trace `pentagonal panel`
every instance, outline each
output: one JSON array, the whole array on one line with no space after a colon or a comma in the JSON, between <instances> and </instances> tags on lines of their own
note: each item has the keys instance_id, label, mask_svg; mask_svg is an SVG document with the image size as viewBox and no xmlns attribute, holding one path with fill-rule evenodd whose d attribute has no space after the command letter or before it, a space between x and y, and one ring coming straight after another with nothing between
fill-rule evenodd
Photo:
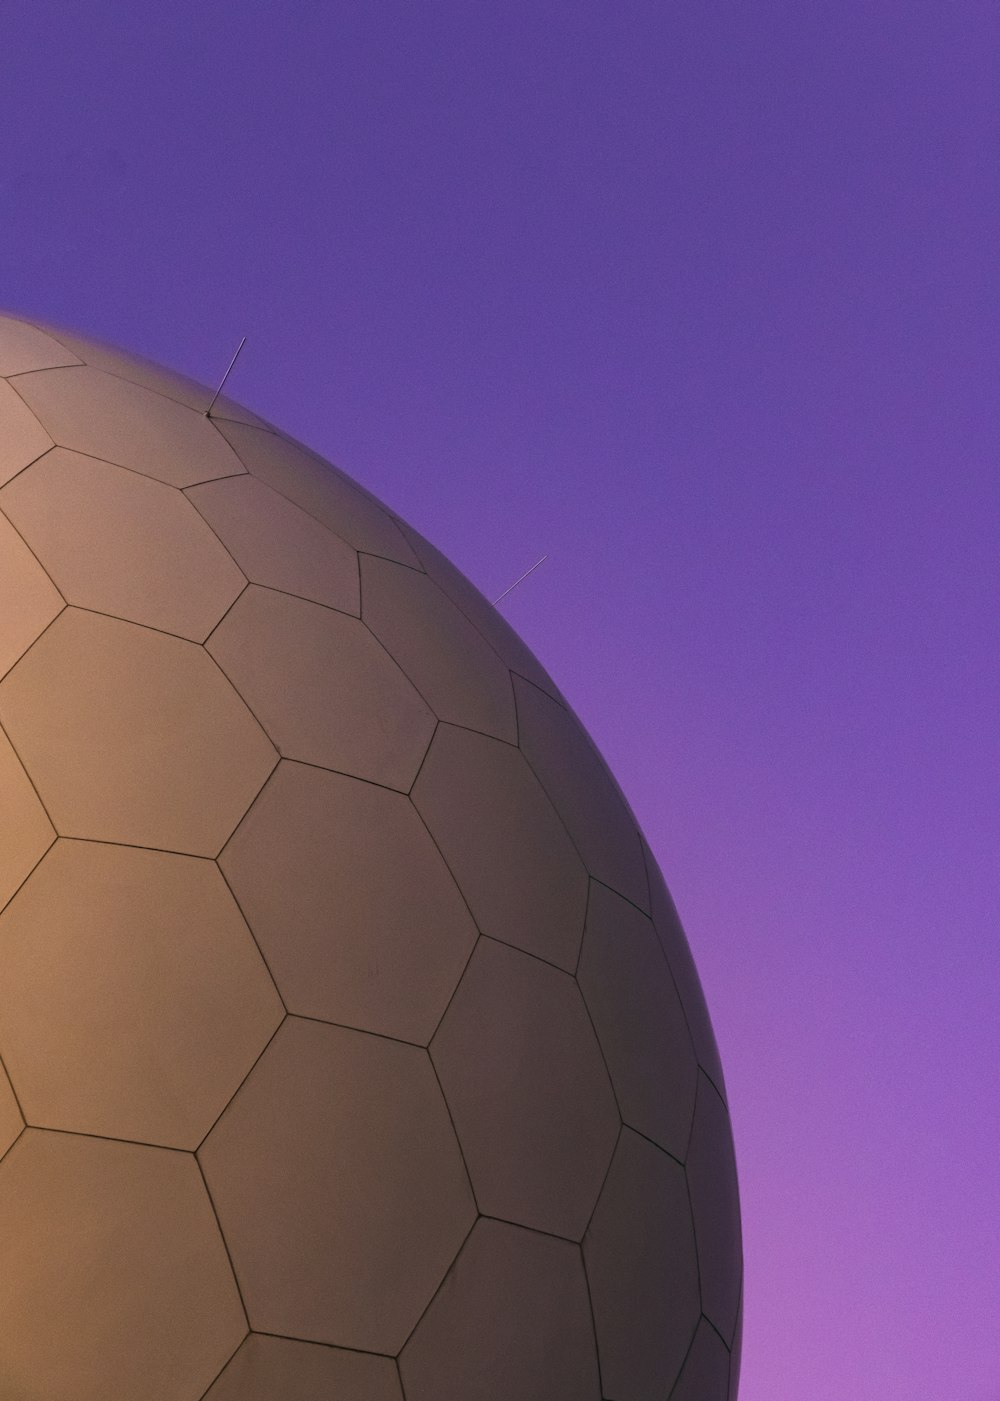
<instances>
[{"instance_id":1,"label":"pentagonal panel","mask_svg":"<svg viewBox=\"0 0 1000 1401\"><path fill-rule=\"evenodd\" d=\"M406 1401L597 1401L601 1394L586 1288L578 1246L495 1220L479 1219L442 1288L399 1357Z\"/></svg>"},{"instance_id":2,"label":"pentagonal panel","mask_svg":"<svg viewBox=\"0 0 1000 1401\"><path fill-rule=\"evenodd\" d=\"M248 474L187 489L186 494L252 581L359 616L360 612L359 572L356 552L319 522L258 479Z\"/></svg>"},{"instance_id":3,"label":"pentagonal panel","mask_svg":"<svg viewBox=\"0 0 1000 1401\"><path fill-rule=\"evenodd\" d=\"M503 616L445 556L411 527L401 522L404 533L427 573L462 611L489 643L496 653L512 671L529 680L555 699L562 701L561 694L548 674Z\"/></svg>"},{"instance_id":4,"label":"pentagonal panel","mask_svg":"<svg viewBox=\"0 0 1000 1401\"><path fill-rule=\"evenodd\" d=\"M52 447L52 441L33 414L11 385L0 381L0 419L3 429L0 439L0 485L8 481L29 464L38 458Z\"/></svg>"},{"instance_id":5,"label":"pentagonal panel","mask_svg":"<svg viewBox=\"0 0 1000 1401\"><path fill-rule=\"evenodd\" d=\"M131 352L127 353L101 341L67 332L60 328L51 328L53 337L74 353L74 357L94 368L166 396L204 415L211 404L213 418L227 418L267 426L261 419L224 395L219 395L212 404L215 391L187 376L164 367ZM71 363L69 357L58 363Z\"/></svg>"},{"instance_id":6,"label":"pentagonal panel","mask_svg":"<svg viewBox=\"0 0 1000 1401\"><path fill-rule=\"evenodd\" d=\"M55 339L36 327L14 318L0 317L0 376L11 376L31 371L70 365L78 363L78 358Z\"/></svg>"},{"instance_id":7,"label":"pentagonal panel","mask_svg":"<svg viewBox=\"0 0 1000 1401\"><path fill-rule=\"evenodd\" d=\"M283 761L222 853L219 861L257 938L290 1011L425 1044L432 1035L476 940L476 929L450 873L407 797L352 778Z\"/></svg>"},{"instance_id":8,"label":"pentagonal panel","mask_svg":"<svg viewBox=\"0 0 1000 1401\"><path fill-rule=\"evenodd\" d=\"M59 833L205 855L215 855L253 799L276 760L274 751L239 697L199 646L129 623L68 608L0 685L0 719L35 783Z\"/></svg>"},{"instance_id":9,"label":"pentagonal panel","mask_svg":"<svg viewBox=\"0 0 1000 1401\"><path fill-rule=\"evenodd\" d=\"M239 1343L247 1327L224 1248L196 1163L187 1155L151 1147L27 1129L0 1164L0 1236L4 1245L4 1268L0 1281L0 1327L5 1395L54 1401L107 1401L111 1398L176 1401L178 1397L200 1397Z\"/></svg>"},{"instance_id":10,"label":"pentagonal panel","mask_svg":"<svg viewBox=\"0 0 1000 1401\"><path fill-rule=\"evenodd\" d=\"M683 1161L688 1142L697 1086L697 1062L678 995L650 920L619 896L596 883L592 885L578 979L603 1050L624 1121Z\"/></svg>"},{"instance_id":11,"label":"pentagonal panel","mask_svg":"<svg viewBox=\"0 0 1000 1401\"><path fill-rule=\"evenodd\" d=\"M411 786L434 730L434 718L397 666L360 621L309 602L250 585L206 644L283 755L405 791Z\"/></svg>"},{"instance_id":12,"label":"pentagonal panel","mask_svg":"<svg viewBox=\"0 0 1000 1401\"><path fill-rule=\"evenodd\" d=\"M56 835L21 764L5 736L0 732L0 910L4 906L43 855Z\"/></svg>"},{"instance_id":13,"label":"pentagonal panel","mask_svg":"<svg viewBox=\"0 0 1000 1401\"><path fill-rule=\"evenodd\" d=\"M587 897L587 875L564 827L523 755L507 744L443 724L438 729L411 796L449 864L481 931L572 971L579 955Z\"/></svg>"},{"instance_id":14,"label":"pentagonal panel","mask_svg":"<svg viewBox=\"0 0 1000 1401\"><path fill-rule=\"evenodd\" d=\"M395 1363L389 1358L281 1338L250 1334L207 1395L205 1401L336 1401L403 1401Z\"/></svg>"},{"instance_id":15,"label":"pentagonal panel","mask_svg":"<svg viewBox=\"0 0 1000 1401\"><path fill-rule=\"evenodd\" d=\"M648 887L638 831L620 791L577 720L568 711L536 687L515 676L520 746L560 815L592 876L648 911Z\"/></svg>"},{"instance_id":16,"label":"pentagonal panel","mask_svg":"<svg viewBox=\"0 0 1000 1401\"><path fill-rule=\"evenodd\" d=\"M0 515L0 599L4 600L0 613L0 677L7 673L55 617L63 606L63 600L41 566L10 523Z\"/></svg>"},{"instance_id":17,"label":"pentagonal panel","mask_svg":"<svg viewBox=\"0 0 1000 1401\"><path fill-rule=\"evenodd\" d=\"M0 1158L6 1153L21 1131L24 1125L9 1079L2 1065L0 1065Z\"/></svg>"},{"instance_id":18,"label":"pentagonal panel","mask_svg":"<svg viewBox=\"0 0 1000 1401\"><path fill-rule=\"evenodd\" d=\"M698 972L676 910L659 868L648 846L643 843L648 873L653 923L668 962L683 1005L699 1064L708 1075L721 1095L725 1096L725 1087L721 1062Z\"/></svg>"},{"instance_id":19,"label":"pentagonal panel","mask_svg":"<svg viewBox=\"0 0 1000 1401\"><path fill-rule=\"evenodd\" d=\"M203 641L247 582L233 560L189 502L176 490L145 476L58 447L0 491L0 506L39 558L68 602L199 641Z\"/></svg>"},{"instance_id":20,"label":"pentagonal panel","mask_svg":"<svg viewBox=\"0 0 1000 1401\"><path fill-rule=\"evenodd\" d=\"M440 719L517 744L517 728L510 672L464 615L424 573L366 555L361 560L362 617Z\"/></svg>"},{"instance_id":21,"label":"pentagonal panel","mask_svg":"<svg viewBox=\"0 0 1000 1401\"><path fill-rule=\"evenodd\" d=\"M87 366L41 371L17 380L18 391L57 444L145 474L180 488L245 470L216 427L204 415L140 386Z\"/></svg>"},{"instance_id":22,"label":"pentagonal panel","mask_svg":"<svg viewBox=\"0 0 1000 1401\"><path fill-rule=\"evenodd\" d=\"M703 1311L729 1343L735 1335L742 1276L742 1263L739 1195L731 1127L725 1104L706 1076L701 1073L690 1145L686 1165L697 1242Z\"/></svg>"},{"instance_id":23,"label":"pentagonal panel","mask_svg":"<svg viewBox=\"0 0 1000 1401\"><path fill-rule=\"evenodd\" d=\"M483 938L477 948L431 1047L482 1213L578 1240L586 1226L615 1144L619 1121L606 1071L577 986L570 976L522 953Z\"/></svg>"},{"instance_id":24,"label":"pentagonal panel","mask_svg":"<svg viewBox=\"0 0 1000 1401\"><path fill-rule=\"evenodd\" d=\"M249 932L214 863L185 856L65 840L58 842L0 917L0 978L6 993L0 1008L0 1046L30 1124L192 1149L200 1143L281 1020L282 1006Z\"/></svg>"},{"instance_id":25,"label":"pentagonal panel","mask_svg":"<svg viewBox=\"0 0 1000 1401\"><path fill-rule=\"evenodd\" d=\"M390 514L369 495L330 465L300 445L288 439L241 424L221 423L217 426L232 445L248 470L338 535L356 549L419 567L419 563Z\"/></svg>"},{"instance_id":26,"label":"pentagonal panel","mask_svg":"<svg viewBox=\"0 0 1000 1401\"><path fill-rule=\"evenodd\" d=\"M670 1396L670 1401L729 1401L730 1353L713 1327L703 1318L699 1322L692 1344L679 1379Z\"/></svg>"},{"instance_id":27,"label":"pentagonal panel","mask_svg":"<svg viewBox=\"0 0 1000 1401\"><path fill-rule=\"evenodd\" d=\"M392 1353L399 1349L437 1287L471 1225L475 1211L453 1131L426 1052L392 1040L288 1017L199 1153L254 1329L366 1351Z\"/></svg>"},{"instance_id":28,"label":"pentagonal panel","mask_svg":"<svg viewBox=\"0 0 1000 1401\"><path fill-rule=\"evenodd\" d=\"M683 1168L662 1151L625 1128L582 1247L592 1299L604 1395L620 1401L647 1401L651 1397L668 1395L682 1367L700 1313L695 1243Z\"/></svg>"}]
</instances>

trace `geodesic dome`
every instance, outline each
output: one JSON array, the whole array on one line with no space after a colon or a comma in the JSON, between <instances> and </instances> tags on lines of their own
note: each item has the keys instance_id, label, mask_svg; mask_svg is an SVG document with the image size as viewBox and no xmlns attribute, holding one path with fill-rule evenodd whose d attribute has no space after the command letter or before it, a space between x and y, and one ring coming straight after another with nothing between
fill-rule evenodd
<instances>
[{"instance_id":1,"label":"geodesic dome","mask_svg":"<svg viewBox=\"0 0 1000 1401\"><path fill-rule=\"evenodd\" d=\"M690 950L659 872L613 779L547 674L497 613L439 552L356 483L241 407L183 378L79 337L0 317L0 1394L8 1401L732 1401L738 1372L741 1260L736 1177L721 1068Z\"/></svg>"}]
</instances>

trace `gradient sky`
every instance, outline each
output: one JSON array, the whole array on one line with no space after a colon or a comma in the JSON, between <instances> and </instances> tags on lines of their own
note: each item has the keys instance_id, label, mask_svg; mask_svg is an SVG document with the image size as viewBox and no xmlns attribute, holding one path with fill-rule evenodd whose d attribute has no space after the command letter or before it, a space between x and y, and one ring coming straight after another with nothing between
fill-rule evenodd
<instances>
[{"instance_id":1,"label":"gradient sky","mask_svg":"<svg viewBox=\"0 0 1000 1401\"><path fill-rule=\"evenodd\" d=\"M630 0L410 0L96 5L38 0L4 6L0 31L0 306L99 335L216 383L243 333L250 337L228 387L240 398L344 467L432 538L492 597L547 550L551 558L502 607L574 704L626 790L672 887L702 973L728 1077L744 1205L746 1287L743 1401L996 1401L1000 1396L1000 1265L998 569L1000 15L991 0Z\"/></svg>"}]
</instances>

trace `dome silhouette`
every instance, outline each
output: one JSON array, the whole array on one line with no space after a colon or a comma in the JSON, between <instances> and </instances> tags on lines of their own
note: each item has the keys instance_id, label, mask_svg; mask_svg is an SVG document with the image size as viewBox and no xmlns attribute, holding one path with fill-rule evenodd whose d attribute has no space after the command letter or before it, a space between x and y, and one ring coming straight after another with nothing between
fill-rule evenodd
<instances>
[{"instance_id":1,"label":"dome silhouette","mask_svg":"<svg viewBox=\"0 0 1000 1401\"><path fill-rule=\"evenodd\" d=\"M344 474L235 403L189 380L100 344L11 317L0 319L0 1392L10 1401L733 1401L738 1379L742 1272L736 1172L721 1067L690 949L659 871L614 780L547 673L501 617L431 544Z\"/></svg>"}]
</instances>

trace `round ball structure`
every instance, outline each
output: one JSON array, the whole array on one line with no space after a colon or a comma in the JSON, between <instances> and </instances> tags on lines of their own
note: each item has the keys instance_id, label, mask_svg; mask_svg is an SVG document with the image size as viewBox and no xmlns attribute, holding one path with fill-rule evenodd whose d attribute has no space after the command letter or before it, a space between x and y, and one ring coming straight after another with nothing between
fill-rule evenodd
<instances>
[{"instance_id":1,"label":"round ball structure","mask_svg":"<svg viewBox=\"0 0 1000 1401\"><path fill-rule=\"evenodd\" d=\"M732 1401L737 1385L742 1274L736 1177L721 1067L689 948L659 871L614 780L550 678L499 615L437 550L348 477L238 405L190 381L108 347L10 317L0 323L0 1394L15 1401Z\"/></svg>"}]
</instances>

